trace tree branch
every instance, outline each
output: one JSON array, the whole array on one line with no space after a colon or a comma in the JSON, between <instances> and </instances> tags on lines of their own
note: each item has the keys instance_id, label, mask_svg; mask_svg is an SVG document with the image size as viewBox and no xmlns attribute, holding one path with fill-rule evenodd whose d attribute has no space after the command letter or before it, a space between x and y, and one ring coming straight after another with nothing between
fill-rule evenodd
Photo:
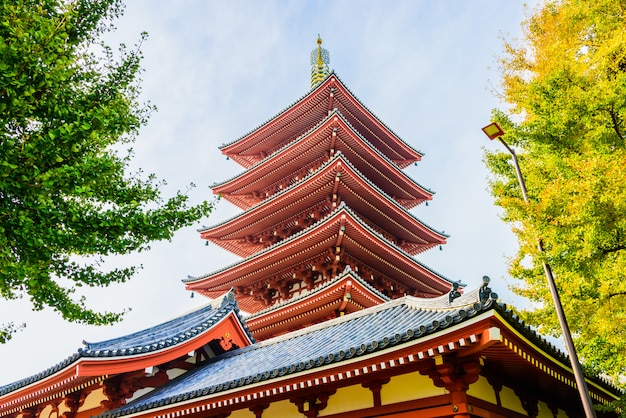
<instances>
[{"instance_id":1,"label":"tree branch","mask_svg":"<svg viewBox=\"0 0 626 418\"><path fill-rule=\"evenodd\" d=\"M619 127L620 123L618 117L613 110L612 106L609 110L609 113L611 117L611 119L613 123L613 128L619 138L623 141L624 141L624 137L620 131Z\"/></svg>"}]
</instances>

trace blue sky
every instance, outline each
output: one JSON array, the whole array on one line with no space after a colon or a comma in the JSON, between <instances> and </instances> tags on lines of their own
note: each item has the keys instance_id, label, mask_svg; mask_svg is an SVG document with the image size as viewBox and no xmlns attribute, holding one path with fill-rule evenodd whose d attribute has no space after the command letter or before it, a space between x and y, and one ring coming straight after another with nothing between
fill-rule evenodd
<instances>
[{"instance_id":1,"label":"blue sky","mask_svg":"<svg viewBox=\"0 0 626 418\"><path fill-rule=\"evenodd\" d=\"M525 9L524 3L510 0L311 1L270 1L134 0L128 4L125 15L116 22L117 31L107 37L112 45L122 41L131 47L145 30L151 35L143 46L143 97L159 107L136 141L133 165L166 180L165 195L184 190L191 181L198 186L189 193L193 201L213 198L209 186L238 174L241 168L221 155L217 146L237 139L286 108L310 90L309 56L319 32L330 55L330 66L361 101L404 140L425 154L422 162L406 171L419 183L436 192L433 201L412 211L425 223L450 235L447 246L418 256L418 260L452 280L462 280L471 288L479 286L483 275L491 276L492 287L507 303L524 304L507 293L506 259L514 254L517 245L509 227L502 222L487 189L488 174L482 161L483 148L496 149L481 132L494 107L502 107L493 93L500 79L496 57L502 50L502 38L518 39ZM50 310L32 313L28 301L0 301L0 322L27 322L27 328L0 348L2 367L0 386L49 368L75 352L83 340L97 341L125 334L177 316L204 302L200 296L192 299L180 280L214 271L239 259L213 245L205 246L196 229L228 218L239 212L227 202L221 200L212 216L199 224L179 231L171 242L155 243L149 252L106 260L111 265L143 264L143 268L131 282L85 292L89 304L98 309L118 311L132 307L124 322L111 327L93 327L66 323Z\"/></svg>"}]
</instances>

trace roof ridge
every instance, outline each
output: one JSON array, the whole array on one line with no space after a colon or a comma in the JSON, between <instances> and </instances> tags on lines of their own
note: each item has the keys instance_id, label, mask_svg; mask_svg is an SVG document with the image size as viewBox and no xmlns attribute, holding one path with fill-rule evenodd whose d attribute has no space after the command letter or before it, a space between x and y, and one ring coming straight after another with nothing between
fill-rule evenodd
<instances>
[{"instance_id":1,"label":"roof ridge","mask_svg":"<svg viewBox=\"0 0 626 418\"><path fill-rule=\"evenodd\" d=\"M332 117L337 116L343 121L353 134L354 134L364 143L366 147L371 149L391 166L396 167L398 172L407 180L432 195L436 194L436 192L424 186L403 171L403 169L390 159L390 158L377 148L358 131L337 108L333 108L328 115L321 120L308 130L265 157L239 173L221 182L212 183L209 188L215 188L226 184L240 177L262 165L266 162L298 144L304 138L316 131L321 126L330 121Z\"/></svg>"},{"instance_id":2,"label":"roof ridge","mask_svg":"<svg viewBox=\"0 0 626 418\"><path fill-rule=\"evenodd\" d=\"M268 308L252 313L245 317L246 321L263 315L298 301L322 292L322 290L326 289L336 284L348 276L349 276L356 280L378 296L383 299L390 300L390 298L372 286L356 272L347 265L343 271L332 278L325 283L322 284L309 291L305 289L302 290L301 294L292 297Z\"/></svg>"},{"instance_id":3,"label":"roof ridge","mask_svg":"<svg viewBox=\"0 0 626 418\"><path fill-rule=\"evenodd\" d=\"M298 98L279 112L275 114L264 122L254 128L243 135L232 141L228 143L225 143L217 148L221 150L229 146L233 145L257 131L266 126L272 121L289 109L306 98L308 96L313 96L318 89L322 89L328 80L334 75L334 71L331 71L317 86Z\"/></svg>"},{"instance_id":4,"label":"roof ridge","mask_svg":"<svg viewBox=\"0 0 626 418\"><path fill-rule=\"evenodd\" d=\"M450 237L442 231L437 230L413 214L407 209L401 205L375 183L369 179L355 167L341 151L337 151L334 156L312 172L308 173L298 181L292 184L240 213L212 226L197 229L197 232L204 232L224 225L234 220L243 215L251 212L266 204L268 204L280 198L285 194L300 186L323 170L336 163L340 159L373 188L395 206L400 209L429 230L445 237Z\"/></svg>"},{"instance_id":5,"label":"roof ridge","mask_svg":"<svg viewBox=\"0 0 626 418\"><path fill-rule=\"evenodd\" d=\"M358 223L370 232L381 239L389 245L421 267L440 278L452 284L454 281L446 277L427 266L416 259L410 254L388 239L363 221L359 215L354 211L343 201L335 208L317 222L288 237L281 241L275 243L243 259L225 266L222 268L206 274L196 277L188 276L188 279L182 279L183 283L193 283L227 270L241 264L267 253L282 245L285 245L295 240L301 236L306 234L312 230L319 227L342 210L348 211Z\"/></svg>"}]
</instances>

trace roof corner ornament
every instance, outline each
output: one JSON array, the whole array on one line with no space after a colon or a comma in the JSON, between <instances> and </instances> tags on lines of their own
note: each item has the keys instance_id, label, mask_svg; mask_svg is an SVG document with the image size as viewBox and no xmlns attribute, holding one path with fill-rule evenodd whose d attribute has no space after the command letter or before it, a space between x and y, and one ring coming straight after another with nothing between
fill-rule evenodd
<instances>
[{"instance_id":1,"label":"roof corner ornament","mask_svg":"<svg viewBox=\"0 0 626 418\"><path fill-rule=\"evenodd\" d=\"M222 307L235 302L235 290L233 286L224 296L224 297L222 301Z\"/></svg>"},{"instance_id":2,"label":"roof corner ornament","mask_svg":"<svg viewBox=\"0 0 626 418\"><path fill-rule=\"evenodd\" d=\"M479 299L481 303L485 304L490 301L497 300L498 296L494 291L493 293L490 287L489 288L490 279L487 275L482 277L483 283L479 290Z\"/></svg>"},{"instance_id":3,"label":"roof corner ornament","mask_svg":"<svg viewBox=\"0 0 626 418\"><path fill-rule=\"evenodd\" d=\"M311 52L311 88L313 89L318 85L330 74L329 65L329 51L321 47L322 43L322 39L318 33L317 43L318 47Z\"/></svg>"},{"instance_id":4,"label":"roof corner ornament","mask_svg":"<svg viewBox=\"0 0 626 418\"><path fill-rule=\"evenodd\" d=\"M459 290L459 284L458 282L454 282L453 284L453 288L449 293L449 301L450 303L455 299L463 295L461 293Z\"/></svg>"}]
</instances>

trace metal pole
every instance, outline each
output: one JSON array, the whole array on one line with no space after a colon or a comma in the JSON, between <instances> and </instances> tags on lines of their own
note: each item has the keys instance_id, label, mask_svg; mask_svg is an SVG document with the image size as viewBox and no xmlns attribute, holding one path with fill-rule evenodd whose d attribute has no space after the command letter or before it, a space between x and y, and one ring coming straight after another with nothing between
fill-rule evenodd
<instances>
[{"instance_id":1,"label":"metal pole","mask_svg":"<svg viewBox=\"0 0 626 418\"><path fill-rule=\"evenodd\" d=\"M544 261L543 266L548 283L553 302L569 356L577 385L577 387L584 409L587 418L595 418L596 416L588 390L573 342L554 279L550 265ZM529 200L523 176L519 166L516 154L500 136L499 140L511 154L519 183L525 203L528 204ZM542 243L538 238L538 248L540 252L544 251Z\"/></svg>"}]
</instances>

